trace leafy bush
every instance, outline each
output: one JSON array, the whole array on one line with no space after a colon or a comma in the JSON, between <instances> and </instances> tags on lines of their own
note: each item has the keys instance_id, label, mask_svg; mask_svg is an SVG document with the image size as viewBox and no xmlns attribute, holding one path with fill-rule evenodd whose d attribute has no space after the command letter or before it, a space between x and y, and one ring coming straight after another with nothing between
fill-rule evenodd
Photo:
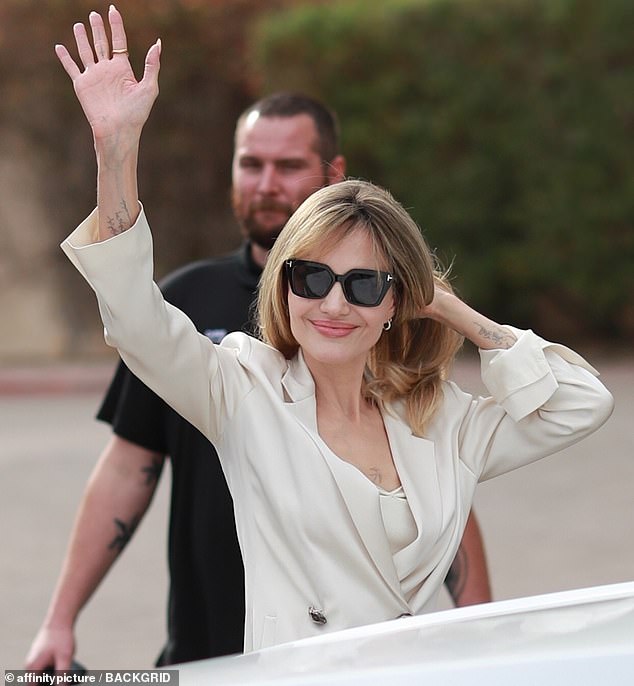
<instances>
[{"instance_id":1,"label":"leafy bush","mask_svg":"<svg viewBox=\"0 0 634 686\"><path fill-rule=\"evenodd\" d=\"M634 5L630 0L397 0L378 3L344 0L334 3L273 13L260 23L254 39L253 61L257 66L262 90L302 89L326 100L339 113L350 175L368 178L390 188L419 222L444 263L454 261L455 283L466 299L498 318L536 327L550 335L607 335L621 337L634 334Z\"/></svg>"}]
</instances>

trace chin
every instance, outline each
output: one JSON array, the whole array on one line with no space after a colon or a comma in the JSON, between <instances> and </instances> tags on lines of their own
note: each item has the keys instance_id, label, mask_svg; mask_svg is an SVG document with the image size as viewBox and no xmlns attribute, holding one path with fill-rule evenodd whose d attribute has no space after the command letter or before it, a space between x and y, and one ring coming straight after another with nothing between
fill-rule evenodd
<instances>
[{"instance_id":1,"label":"chin","mask_svg":"<svg viewBox=\"0 0 634 686\"><path fill-rule=\"evenodd\" d=\"M365 365L369 352L360 352L356 345L353 350L351 347L332 342L331 344L325 344L302 347L304 358L326 365L332 366Z\"/></svg>"}]
</instances>

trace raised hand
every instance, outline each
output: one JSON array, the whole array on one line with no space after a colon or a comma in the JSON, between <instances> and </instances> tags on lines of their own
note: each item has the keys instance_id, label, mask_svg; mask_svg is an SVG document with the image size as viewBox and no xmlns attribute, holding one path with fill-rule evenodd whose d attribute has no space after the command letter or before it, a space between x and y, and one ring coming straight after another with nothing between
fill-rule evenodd
<instances>
[{"instance_id":1,"label":"raised hand","mask_svg":"<svg viewBox=\"0 0 634 686\"><path fill-rule=\"evenodd\" d=\"M143 77L137 82L128 60L127 43L122 17L112 4L107 12L112 36L112 48L109 43L102 18L96 11L89 14L94 51L83 23L75 24L73 28L77 48L83 71L62 45L55 45L56 54L72 81L77 96L93 132L98 171L97 180L98 230L94 233L94 240L104 240L126 230L132 226L140 212L137 185L136 170L141 132L158 93L158 79L161 44L159 39L147 52Z\"/></svg>"},{"instance_id":2,"label":"raised hand","mask_svg":"<svg viewBox=\"0 0 634 686\"><path fill-rule=\"evenodd\" d=\"M112 49L109 42L101 15L92 11L89 16L94 53L85 26L81 23L75 24L73 28L77 48L83 71L63 45L55 45L55 51L61 63L71 79L77 96L92 129L96 145L123 146L120 152L125 154L126 143L137 141L158 93L158 77L161 44L159 39L147 52L143 77L137 82L128 60L127 43L122 17L116 8L111 4L108 14L112 37Z\"/></svg>"}]
</instances>

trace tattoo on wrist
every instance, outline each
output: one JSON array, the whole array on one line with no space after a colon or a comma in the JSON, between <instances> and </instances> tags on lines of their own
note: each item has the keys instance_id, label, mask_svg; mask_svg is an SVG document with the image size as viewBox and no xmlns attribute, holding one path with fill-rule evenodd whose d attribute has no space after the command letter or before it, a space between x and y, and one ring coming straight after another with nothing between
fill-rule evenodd
<instances>
[{"instance_id":1,"label":"tattoo on wrist","mask_svg":"<svg viewBox=\"0 0 634 686\"><path fill-rule=\"evenodd\" d=\"M141 472L145 475L145 485L149 486L153 485L158 482L160 476L162 471L162 461L158 458L153 458L151 464L141 468Z\"/></svg>"},{"instance_id":2,"label":"tattoo on wrist","mask_svg":"<svg viewBox=\"0 0 634 686\"><path fill-rule=\"evenodd\" d=\"M123 550L131 538L139 523L140 517L136 514L129 523L127 523L117 518L114 519L115 526L117 530L117 534L111 542L108 547L109 550L115 550L119 553Z\"/></svg>"},{"instance_id":3,"label":"tattoo on wrist","mask_svg":"<svg viewBox=\"0 0 634 686\"><path fill-rule=\"evenodd\" d=\"M115 212L113 216L108 216L106 219L106 223L111 234L112 235L118 235L129 229L132 223L129 212L125 200L121 200L119 211Z\"/></svg>"},{"instance_id":4,"label":"tattoo on wrist","mask_svg":"<svg viewBox=\"0 0 634 686\"><path fill-rule=\"evenodd\" d=\"M513 346L516 340L515 336L505 329L501 327L495 328L488 328L482 325L478 324L479 328L479 335L495 344L499 348L507 349Z\"/></svg>"}]
</instances>

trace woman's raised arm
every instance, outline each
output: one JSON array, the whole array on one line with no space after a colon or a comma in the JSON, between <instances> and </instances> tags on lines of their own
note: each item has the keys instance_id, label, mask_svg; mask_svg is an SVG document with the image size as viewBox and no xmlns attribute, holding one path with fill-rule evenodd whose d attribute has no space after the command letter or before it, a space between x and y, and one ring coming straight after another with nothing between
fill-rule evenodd
<instances>
[{"instance_id":1,"label":"woman's raised arm","mask_svg":"<svg viewBox=\"0 0 634 686\"><path fill-rule=\"evenodd\" d=\"M75 24L73 30L81 67L72 57L64 45L55 45L55 52L72 81L75 92L92 130L98 167L97 196L99 215L98 234L93 237L94 241L102 241L131 227L139 213L137 178L137 166L139 143L142 130L158 93L158 78L161 44L159 39L147 52L143 79L136 80L128 59L126 33L121 15L112 4L107 12L113 41L110 45L102 17L96 12L90 12L89 19L93 45L82 22Z\"/></svg>"},{"instance_id":2,"label":"woman's raised arm","mask_svg":"<svg viewBox=\"0 0 634 686\"><path fill-rule=\"evenodd\" d=\"M472 308L455 295L437 286L433 301L427 306L421 309L420 316L433 319L453 329L470 341L477 347L483 350L500 349L509 349L517 340L515 335L510 329L499 324L486 317Z\"/></svg>"}]
</instances>

